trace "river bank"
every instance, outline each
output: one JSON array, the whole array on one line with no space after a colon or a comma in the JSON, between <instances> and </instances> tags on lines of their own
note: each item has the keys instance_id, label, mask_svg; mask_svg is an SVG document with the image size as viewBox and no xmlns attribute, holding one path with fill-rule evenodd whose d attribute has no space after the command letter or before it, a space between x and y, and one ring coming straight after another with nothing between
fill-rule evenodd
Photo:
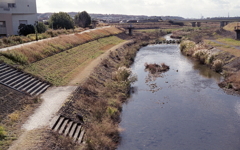
<instances>
[{"instance_id":1,"label":"river bank","mask_svg":"<svg viewBox=\"0 0 240 150\"><path fill-rule=\"evenodd\" d=\"M239 93L240 89L240 76L239 78L240 72L240 57L235 56L230 53L211 46L205 43L201 43L197 44L195 42L191 41L183 41L180 46L181 52L185 55L192 57L199 61L200 64L206 65L215 71L223 75L225 80L218 84L221 87L227 90L227 91L231 91L237 93Z\"/></svg>"}]
</instances>

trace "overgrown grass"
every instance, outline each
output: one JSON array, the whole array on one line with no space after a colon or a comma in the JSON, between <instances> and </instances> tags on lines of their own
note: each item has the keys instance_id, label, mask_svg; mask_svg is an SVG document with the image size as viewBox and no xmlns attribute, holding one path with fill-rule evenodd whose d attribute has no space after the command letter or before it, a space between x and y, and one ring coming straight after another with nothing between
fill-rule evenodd
<instances>
[{"instance_id":1,"label":"overgrown grass","mask_svg":"<svg viewBox=\"0 0 240 150\"><path fill-rule=\"evenodd\" d=\"M233 47L231 45L225 44L216 43L209 40L205 40L205 43L212 46L224 51L229 53L237 57L240 57L240 50Z\"/></svg>"},{"instance_id":2,"label":"overgrown grass","mask_svg":"<svg viewBox=\"0 0 240 150\"><path fill-rule=\"evenodd\" d=\"M98 149L96 150L116 149L118 143L120 139L119 134L120 131L118 125L120 118L121 107L122 103L126 101L129 96L130 83L136 81L136 76L131 75L131 70L128 68L133 61L132 57L134 58L139 47L139 42L138 44L129 46L126 45L123 47L111 52L108 58L104 59L90 76L87 81L83 84L79 88L74 94L72 99L65 104L61 111L61 113L69 117L73 116L73 113L78 113L83 115L84 119L86 132L85 136L84 141L86 141L86 145L85 149Z\"/></svg>"},{"instance_id":3,"label":"overgrown grass","mask_svg":"<svg viewBox=\"0 0 240 150\"><path fill-rule=\"evenodd\" d=\"M67 84L70 80L76 71L77 71L87 65L90 61L94 59L106 51L105 47L109 45L108 49L109 48L122 42L123 42L123 40L117 37L113 36L110 37L104 38L84 44L69 50L60 53L44 59L40 61L33 63L29 65L25 66L24 70L27 72L40 77L41 78L57 86Z\"/></svg>"},{"instance_id":4,"label":"overgrown grass","mask_svg":"<svg viewBox=\"0 0 240 150\"><path fill-rule=\"evenodd\" d=\"M30 34L26 36L15 36L5 37L1 39L0 40L0 48L2 48L16 45L33 41L37 40L36 39L36 34ZM82 28L78 28L74 30L70 29L68 30L64 29L54 30L50 29L45 32L45 33L38 34L38 38L39 40L57 36L67 34L76 33L84 31L85 29Z\"/></svg>"},{"instance_id":5,"label":"overgrown grass","mask_svg":"<svg viewBox=\"0 0 240 150\"><path fill-rule=\"evenodd\" d=\"M63 35L57 38L51 39L47 41L35 43L30 45L15 49L10 51L0 52L0 55L12 60L15 64L19 64L23 65L35 62L64 51L82 44L88 42L101 38L121 33L123 31L117 28L113 27L108 27L110 28L105 28L101 29L93 30L89 32L85 32L81 34L67 35ZM0 59L1 61L1 56Z\"/></svg>"},{"instance_id":6,"label":"overgrown grass","mask_svg":"<svg viewBox=\"0 0 240 150\"><path fill-rule=\"evenodd\" d=\"M230 23L224 27L224 29L230 31L234 31L234 29L238 24L239 26L240 22L232 22L234 23Z\"/></svg>"},{"instance_id":7,"label":"overgrown grass","mask_svg":"<svg viewBox=\"0 0 240 150\"><path fill-rule=\"evenodd\" d=\"M240 46L240 42L237 40L229 38L219 38L221 39L217 39L217 41L230 45L236 46Z\"/></svg>"}]
</instances>

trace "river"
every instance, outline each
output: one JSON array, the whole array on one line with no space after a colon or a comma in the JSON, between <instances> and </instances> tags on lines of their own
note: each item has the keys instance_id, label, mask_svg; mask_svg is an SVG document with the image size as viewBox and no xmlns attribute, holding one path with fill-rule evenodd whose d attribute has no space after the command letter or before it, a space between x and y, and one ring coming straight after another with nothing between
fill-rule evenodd
<instances>
[{"instance_id":1,"label":"river","mask_svg":"<svg viewBox=\"0 0 240 150\"><path fill-rule=\"evenodd\" d=\"M197 63L191 59L182 55L178 45L152 45L143 48L138 52L134 63L131 68L133 72L137 75L138 81L131 85L134 87L128 102L123 105L120 128L122 128L121 137L121 142L117 150L236 150L240 149L240 97L226 94L217 84L222 80L220 75L212 71L206 67ZM144 63L164 63L170 66L170 70L166 72L154 77L145 70Z\"/></svg>"}]
</instances>

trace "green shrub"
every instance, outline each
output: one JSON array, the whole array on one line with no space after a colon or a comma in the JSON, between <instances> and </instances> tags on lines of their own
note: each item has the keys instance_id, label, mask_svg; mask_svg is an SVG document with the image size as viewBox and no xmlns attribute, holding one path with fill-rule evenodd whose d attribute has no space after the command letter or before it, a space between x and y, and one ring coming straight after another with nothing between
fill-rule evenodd
<instances>
[{"instance_id":1,"label":"green shrub","mask_svg":"<svg viewBox=\"0 0 240 150\"><path fill-rule=\"evenodd\" d=\"M4 128L5 127L0 126L0 140L3 140L6 136L7 133L6 132Z\"/></svg>"},{"instance_id":2,"label":"green shrub","mask_svg":"<svg viewBox=\"0 0 240 150\"><path fill-rule=\"evenodd\" d=\"M18 28L18 34L20 35L24 35L25 36L29 34L35 33L35 30L33 25L29 24L30 25L20 24Z\"/></svg>"},{"instance_id":3,"label":"green shrub","mask_svg":"<svg viewBox=\"0 0 240 150\"><path fill-rule=\"evenodd\" d=\"M42 33L46 32L47 28L45 24L44 26L44 23L40 22L37 24L37 31L38 33Z\"/></svg>"}]
</instances>

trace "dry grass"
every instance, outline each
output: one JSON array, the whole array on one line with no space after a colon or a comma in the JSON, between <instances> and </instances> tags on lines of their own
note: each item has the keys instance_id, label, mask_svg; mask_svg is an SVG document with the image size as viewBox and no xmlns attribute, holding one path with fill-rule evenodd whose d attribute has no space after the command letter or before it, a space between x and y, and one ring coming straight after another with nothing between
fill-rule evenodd
<instances>
[{"instance_id":1,"label":"dry grass","mask_svg":"<svg viewBox=\"0 0 240 150\"><path fill-rule=\"evenodd\" d=\"M239 25L240 25L240 22L232 22L234 23L230 23L224 27L224 29L230 31L234 31L234 28Z\"/></svg>"},{"instance_id":2,"label":"dry grass","mask_svg":"<svg viewBox=\"0 0 240 150\"><path fill-rule=\"evenodd\" d=\"M121 107L122 103L128 98L129 94L130 87L130 83L134 81L129 78L131 75L131 71L127 68L133 61L132 59L135 55L139 47L138 44L128 47L126 44L124 47L110 53L109 57L102 61L103 62L96 67L94 72L89 78L74 94L74 99L70 101L62 108L61 113L71 118L73 112L78 113L83 115L85 124L86 130L84 141L86 141L86 145L85 149L110 150L116 149L118 143L120 138L118 125L120 117Z\"/></svg>"},{"instance_id":3,"label":"dry grass","mask_svg":"<svg viewBox=\"0 0 240 150\"><path fill-rule=\"evenodd\" d=\"M224 51L229 53L237 57L240 57L240 50L233 47L231 45L225 44L216 43L209 40L205 40L205 44L206 42L207 44L217 48Z\"/></svg>"},{"instance_id":4,"label":"dry grass","mask_svg":"<svg viewBox=\"0 0 240 150\"><path fill-rule=\"evenodd\" d=\"M221 72L222 71L223 63L221 60L218 59L213 62L213 67L216 72Z\"/></svg>"},{"instance_id":5,"label":"dry grass","mask_svg":"<svg viewBox=\"0 0 240 150\"><path fill-rule=\"evenodd\" d=\"M118 34L124 31L114 27L108 27L110 28L106 28L94 30L89 32L85 32L81 34L67 35L63 35L57 38L51 39L47 41L36 43L26 46L14 50L3 52L1 52L0 55L2 55L7 58L13 60L13 62L21 64L27 64L35 62L40 60L58 53L77 46L87 42L108 36Z\"/></svg>"},{"instance_id":6,"label":"dry grass","mask_svg":"<svg viewBox=\"0 0 240 150\"><path fill-rule=\"evenodd\" d=\"M161 64L161 65L154 63L156 64L149 64L145 63L145 69L149 71L149 73L150 71L152 75L153 74L161 72L165 72L169 70L171 68L164 63Z\"/></svg>"},{"instance_id":7,"label":"dry grass","mask_svg":"<svg viewBox=\"0 0 240 150\"><path fill-rule=\"evenodd\" d=\"M36 35L34 34L30 34L26 36L15 36L5 37L1 39L0 40L0 48L2 48L16 45L33 41L37 40L36 39ZM85 30L82 28L78 28L74 30L71 30L73 29L67 30L63 29L55 30L50 29L48 30L44 33L38 34L38 38L39 40L48 38L53 37L55 37L61 35L70 34L75 32L81 32Z\"/></svg>"},{"instance_id":8,"label":"dry grass","mask_svg":"<svg viewBox=\"0 0 240 150\"><path fill-rule=\"evenodd\" d=\"M220 83L220 86L223 86L229 89L231 89L231 88L235 90L236 91L240 91L240 71L239 71L235 73L226 78L224 82Z\"/></svg>"}]
</instances>

